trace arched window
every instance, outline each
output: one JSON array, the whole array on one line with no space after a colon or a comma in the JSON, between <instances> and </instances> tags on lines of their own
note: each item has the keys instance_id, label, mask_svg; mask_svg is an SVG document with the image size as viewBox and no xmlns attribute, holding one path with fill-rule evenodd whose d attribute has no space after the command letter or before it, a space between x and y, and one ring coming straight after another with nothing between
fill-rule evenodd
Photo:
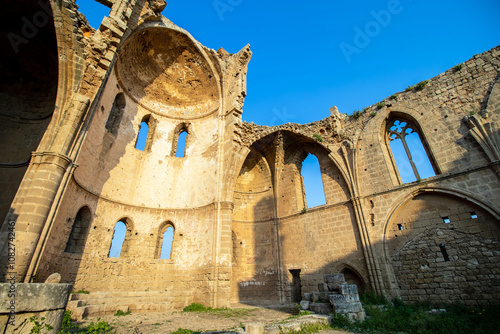
<instances>
[{"instance_id":1,"label":"arched window","mask_svg":"<svg viewBox=\"0 0 500 334\"><path fill-rule=\"evenodd\" d=\"M83 253L91 221L91 214L90 210L87 206L83 206L78 212L75 217L71 231L65 250L66 253L74 253L79 254Z\"/></svg>"},{"instance_id":2,"label":"arched window","mask_svg":"<svg viewBox=\"0 0 500 334\"><path fill-rule=\"evenodd\" d=\"M108 257L123 257L127 255L126 238L131 236L130 230L127 223L127 219L122 219L116 223L114 230L113 237L110 248L109 252Z\"/></svg>"},{"instance_id":3,"label":"arched window","mask_svg":"<svg viewBox=\"0 0 500 334\"><path fill-rule=\"evenodd\" d=\"M107 131L112 134L116 136L118 133L119 126L121 121L126 104L124 93L120 93L116 95L116 96L105 126Z\"/></svg>"},{"instance_id":4,"label":"arched window","mask_svg":"<svg viewBox=\"0 0 500 334\"><path fill-rule=\"evenodd\" d=\"M141 122L138 134L136 143L135 148L142 151L147 151L151 148L154 129L152 119L150 115L146 115L148 116L144 116Z\"/></svg>"},{"instance_id":5,"label":"arched window","mask_svg":"<svg viewBox=\"0 0 500 334\"><path fill-rule=\"evenodd\" d=\"M176 157L184 157L185 155L186 143L188 134L186 131L182 131L179 135L178 138L176 154Z\"/></svg>"},{"instance_id":6,"label":"arched window","mask_svg":"<svg viewBox=\"0 0 500 334\"><path fill-rule=\"evenodd\" d=\"M186 151L188 146L191 141L192 132L191 128L191 124L187 123L181 123L176 126L173 133L172 150L171 156L179 157L181 158L186 156Z\"/></svg>"},{"instance_id":7,"label":"arched window","mask_svg":"<svg viewBox=\"0 0 500 334\"><path fill-rule=\"evenodd\" d=\"M164 223L160 228L158 237L157 258L162 259L171 259L173 241L174 237L174 226L170 223Z\"/></svg>"},{"instance_id":8,"label":"arched window","mask_svg":"<svg viewBox=\"0 0 500 334\"><path fill-rule=\"evenodd\" d=\"M307 207L309 208L317 206L326 204L326 202L322 178L319 161L315 155L309 154L303 162L301 170L301 174L303 178L306 199Z\"/></svg>"},{"instance_id":9,"label":"arched window","mask_svg":"<svg viewBox=\"0 0 500 334\"><path fill-rule=\"evenodd\" d=\"M423 140L417 126L405 119L399 118L395 118L387 124L387 136L394 163L402 183L412 182L433 176L437 174L436 170Z\"/></svg>"}]
</instances>

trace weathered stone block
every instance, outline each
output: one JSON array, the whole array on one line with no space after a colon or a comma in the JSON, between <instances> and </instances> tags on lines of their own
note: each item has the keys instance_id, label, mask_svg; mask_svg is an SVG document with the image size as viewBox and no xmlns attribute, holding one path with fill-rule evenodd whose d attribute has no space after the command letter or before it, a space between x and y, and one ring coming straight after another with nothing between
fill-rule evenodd
<instances>
[{"instance_id":1,"label":"weathered stone block","mask_svg":"<svg viewBox=\"0 0 500 334\"><path fill-rule=\"evenodd\" d=\"M327 292L329 291L328 286L326 283L319 283L318 286L319 291L322 292Z\"/></svg>"},{"instance_id":2,"label":"weathered stone block","mask_svg":"<svg viewBox=\"0 0 500 334\"><path fill-rule=\"evenodd\" d=\"M304 300L303 299L300 303L300 306L302 310L308 310L310 305L310 301Z\"/></svg>"},{"instance_id":3,"label":"weathered stone block","mask_svg":"<svg viewBox=\"0 0 500 334\"><path fill-rule=\"evenodd\" d=\"M264 334L264 325L260 323L247 323L249 324L245 324L245 333L252 334Z\"/></svg>"},{"instance_id":4,"label":"weathered stone block","mask_svg":"<svg viewBox=\"0 0 500 334\"><path fill-rule=\"evenodd\" d=\"M304 293L304 300L308 301L312 301L312 297L311 295L313 294L309 293Z\"/></svg>"},{"instance_id":5,"label":"weathered stone block","mask_svg":"<svg viewBox=\"0 0 500 334\"><path fill-rule=\"evenodd\" d=\"M363 311L363 310L362 306L360 302L357 302L353 303L347 303L341 304L343 303L334 304L332 305L335 312L336 313L340 314L355 313Z\"/></svg>"},{"instance_id":6,"label":"weathered stone block","mask_svg":"<svg viewBox=\"0 0 500 334\"><path fill-rule=\"evenodd\" d=\"M323 277L325 282L328 283L338 283L345 282L345 279L343 274L332 274L334 275L329 274L325 274Z\"/></svg>"},{"instance_id":7,"label":"weathered stone block","mask_svg":"<svg viewBox=\"0 0 500 334\"><path fill-rule=\"evenodd\" d=\"M309 307L310 310L316 313L321 314L328 314L332 313L333 309L331 305L327 303L311 303Z\"/></svg>"}]
</instances>

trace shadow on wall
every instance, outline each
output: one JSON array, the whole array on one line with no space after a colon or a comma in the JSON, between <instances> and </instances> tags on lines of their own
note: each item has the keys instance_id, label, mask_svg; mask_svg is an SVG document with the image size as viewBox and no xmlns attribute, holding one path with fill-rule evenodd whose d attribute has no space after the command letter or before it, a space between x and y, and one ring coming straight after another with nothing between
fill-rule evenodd
<instances>
[{"instance_id":1,"label":"shadow on wall","mask_svg":"<svg viewBox=\"0 0 500 334\"><path fill-rule=\"evenodd\" d=\"M127 148L134 147L138 135L133 120L138 110L136 105L122 93L117 91L112 106L107 111L101 105L101 101L95 105L95 115L89 128L87 137L77 162L82 161L81 166L76 170L74 178L77 183L71 182L69 186L73 189L63 200L63 204L54 223L54 227L48 238L52 242L46 247L40 263L40 268L36 278L36 282L43 282L46 277L55 272L61 273L63 282L74 283L87 247L94 247L86 242L90 234L103 241L108 235L113 233L113 229L118 221L112 222L112 227L109 231L105 226L93 224L98 198L86 192L90 189L95 194L100 194L107 181L111 178L111 172L119 165L121 160L127 153ZM84 227L85 231L81 233L81 247L76 251L67 251L69 245L78 220L78 215L85 207L89 212L89 218ZM79 180L87 180L89 176L94 181L91 188L86 184L79 184ZM68 203L80 203L81 206L73 207ZM127 242L131 243L133 238L128 237ZM82 186L87 190L82 191Z\"/></svg>"},{"instance_id":2,"label":"shadow on wall","mask_svg":"<svg viewBox=\"0 0 500 334\"><path fill-rule=\"evenodd\" d=\"M466 200L434 189L432 193L418 194L395 211L386 227L384 241L373 245L381 266L386 293L390 290L406 302L463 303L469 306L495 304L500 300L500 221L480 206ZM283 261L280 274L280 260L273 244L258 241L265 238L264 232L275 233L273 221L248 223L253 233L240 234L233 239L235 270L247 269L248 274L253 271L254 275L243 281L233 283L233 289L238 289L239 302L254 305L279 304L280 289L286 303L297 303L303 294L318 291L318 283L323 283L323 274L343 273L349 283L358 285L361 290L370 289L370 282L358 252L345 253L333 261L311 271L312 264L322 261L318 253L307 251L307 240L310 236L297 229L295 234L280 235L279 241L282 260L286 259L290 253L302 254L302 262ZM242 257L242 244L253 242L248 237L253 234L256 241L252 251L256 256ZM299 216L306 224L314 220L314 210ZM294 244L293 248L282 248L285 243ZM317 246L325 248L326 239ZM283 287L279 283L279 274L283 279ZM334 224L326 220L325 224Z\"/></svg>"},{"instance_id":3,"label":"shadow on wall","mask_svg":"<svg viewBox=\"0 0 500 334\"><path fill-rule=\"evenodd\" d=\"M58 83L58 53L55 29L50 6L40 5L32 0L8 1L8 15L3 15L0 33L0 98L0 220L2 223L0 237L1 260L0 265L0 276L4 278L6 265L8 261L8 245L10 234L10 222L16 222L17 216L11 205L29 164L32 152L36 150L49 125L55 108ZM32 36L33 30L24 27L35 22L28 20L37 18L36 36ZM25 231L29 227L25 224L15 228Z\"/></svg>"}]
</instances>

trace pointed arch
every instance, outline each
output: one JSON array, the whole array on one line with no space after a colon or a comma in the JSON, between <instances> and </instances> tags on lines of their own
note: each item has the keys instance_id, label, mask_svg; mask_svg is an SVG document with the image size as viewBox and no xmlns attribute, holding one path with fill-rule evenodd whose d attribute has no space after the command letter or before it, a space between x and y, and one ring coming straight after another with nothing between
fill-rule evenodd
<instances>
[{"instance_id":1,"label":"pointed arch","mask_svg":"<svg viewBox=\"0 0 500 334\"><path fill-rule=\"evenodd\" d=\"M136 149L147 152L150 151L152 145L154 133L155 125L154 118L150 115L145 115L142 119L140 124L135 146Z\"/></svg>"},{"instance_id":2,"label":"pointed arch","mask_svg":"<svg viewBox=\"0 0 500 334\"><path fill-rule=\"evenodd\" d=\"M394 112L390 114L385 123L384 135L385 145L389 157L391 161L392 171L393 176L397 179L399 184L407 183L434 176L440 173L437 163L436 163L418 122L412 117L406 114Z\"/></svg>"},{"instance_id":3,"label":"pointed arch","mask_svg":"<svg viewBox=\"0 0 500 334\"><path fill-rule=\"evenodd\" d=\"M171 155L175 157L182 158L186 156L187 149L192 140L192 127L190 123L181 123L176 126L173 134L172 149L172 153Z\"/></svg>"},{"instance_id":4,"label":"pointed arch","mask_svg":"<svg viewBox=\"0 0 500 334\"><path fill-rule=\"evenodd\" d=\"M113 232L113 238L112 238L109 250L108 257L127 257L129 254L129 245L132 232L132 224L129 218L121 218L115 225Z\"/></svg>"},{"instance_id":5,"label":"pointed arch","mask_svg":"<svg viewBox=\"0 0 500 334\"><path fill-rule=\"evenodd\" d=\"M303 181L304 195L307 208L310 208L326 204L326 200L320 165L318 158L313 154L309 153L306 158L302 162L302 164L300 173L302 177Z\"/></svg>"},{"instance_id":6,"label":"pointed arch","mask_svg":"<svg viewBox=\"0 0 500 334\"><path fill-rule=\"evenodd\" d=\"M340 271L344 276L346 282L350 284L356 284L359 292L363 292L366 289L367 285L362 275L360 275L358 270L357 270L351 266L346 264L344 264L342 269Z\"/></svg>"},{"instance_id":7,"label":"pointed arch","mask_svg":"<svg viewBox=\"0 0 500 334\"><path fill-rule=\"evenodd\" d=\"M77 213L74 220L70 235L66 245L65 252L70 253L81 254L83 252L91 223L91 211L87 206L83 206Z\"/></svg>"},{"instance_id":8,"label":"pointed arch","mask_svg":"<svg viewBox=\"0 0 500 334\"><path fill-rule=\"evenodd\" d=\"M175 232L175 228L173 223L170 220L161 224L159 228L158 233L156 252L155 258L160 259L171 259L173 252L173 244Z\"/></svg>"},{"instance_id":9,"label":"pointed arch","mask_svg":"<svg viewBox=\"0 0 500 334\"><path fill-rule=\"evenodd\" d=\"M118 93L115 98L105 126L107 131L117 137L119 127L121 122L126 104L125 95L122 93Z\"/></svg>"}]
</instances>

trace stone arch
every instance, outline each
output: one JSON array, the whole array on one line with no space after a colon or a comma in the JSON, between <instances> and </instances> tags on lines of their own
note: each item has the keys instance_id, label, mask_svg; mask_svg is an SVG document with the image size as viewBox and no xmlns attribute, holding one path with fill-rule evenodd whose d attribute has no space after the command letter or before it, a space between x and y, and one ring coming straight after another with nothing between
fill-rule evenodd
<instances>
[{"instance_id":1,"label":"stone arch","mask_svg":"<svg viewBox=\"0 0 500 334\"><path fill-rule=\"evenodd\" d=\"M170 221L165 221L159 226L158 231L156 246L156 250L155 259L172 259L173 249L174 251L175 229L175 225ZM165 234L170 228L172 229L172 240L166 240L167 238ZM168 247L170 250L168 253L168 257L161 257L164 252L164 247ZM168 245L165 243L169 243Z\"/></svg>"},{"instance_id":2,"label":"stone arch","mask_svg":"<svg viewBox=\"0 0 500 334\"><path fill-rule=\"evenodd\" d=\"M171 156L178 156L180 152L178 152L179 146L179 142L180 136L184 133L186 133L184 144L184 150L180 155L185 158L187 151L188 147L194 143L195 137L192 123L182 122L175 127L173 132L172 139L172 143Z\"/></svg>"},{"instance_id":3,"label":"stone arch","mask_svg":"<svg viewBox=\"0 0 500 334\"><path fill-rule=\"evenodd\" d=\"M123 217L115 222L113 230L112 240L110 240L109 248L108 257L117 257L124 258L130 256L130 249L133 227L133 223L131 219L127 217ZM125 227L124 236L117 235L117 227L121 222ZM115 246L115 236L120 238L116 242L119 244L115 251L113 248Z\"/></svg>"},{"instance_id":4,"label":"stone arch","mask_svg":"<svg viewBox=\"0 0 500 334\"><path fill-rule=\"evenodd\" d=\"M68 253L74 253L79 254L83 253L86 241L90 227L92 218L91 212L88 206L82 206L77 213L74 219L72 228L66 245L65 252Z\"/></svg>"},{"instance_id":5,"label":"stone arch","mask_svg":"<svg viewBox=\"0 0 500 334\"><path fill-rule=\"evenodd\" d=\"M422 295L434 302L461 302L472 305L476 303L490 303L488 295L498 293L500 289L500 284L491 278L495 267L499 265L499 260L493 256L489 256L488 252L494 253L500 250L500 223L499 216L487 206L458 192L442 189L421 189L402 200L392 211L386 224L384 234L384 249L390 277L395 289L404 301L418 301ZM477 286L477 264L482 268L481 285Z\"/></svg>"},{"instance_id":6,"label":"stone arch","mask_svg":"<svg viewBox=\"0 0 500 334\"><path fill-rule=\"evenodd\" d=\"M61 72L65 64L59 61L58 53L61 48L58 43L59 32L53 18L56 11L52 12L51 1L8 1L9 13L1 25L9 30L0 31L0 63L7 65L2 67L0 75L2 79L0 86L0 169L3 176L0 182L0 222L3 222L26 171L31 158L31 153L37 149L50 124L54 112L60 104L58 91L66 89L65 84L60 82Z\"/></svg>"},{"instance_id":7,"label":"stone arch","mask_svg":"<svg viewBox=\"0 0 500 334\"><path fill-rule=\"evenodd\" d=\"M401 166L396 160L393 150L392 144L396 142L400 142L404 148L401 153L402 161L407 161L408 179L416 179L417 181L421 179L419 170L421 174L427 160L433 171L434 175L440 174L441 171L426 135L420 123L412 113L402 111L393 110L387 116L381 124L380 133L380 142L383 148L383 152L389 167L389 173L394 184L399 184L406 183ZM418 137L415 144L411 144L404 139L411 136L409 135ZM420 162L423 165L419 166L415 162L415 153L419 153ZM403 132L393 131L391 127L403 128ZM390 142L394 139L397 139L392 143Z\"/></svg>"},{"instance_id":8,"label":"stone arch","mask_svg":"<svg viewBox=\"0 0 500 334\"><path fill-rule=\"evenodd\" d=\"M214 113L220 108L221 95L217 71L210 58L189 33L168 22L146 22L134 31L123 44L119 53L115 68L119 84L130 98L149 111L172 119L187 120L205 117ZM182 77L182 80L172 79Z\"/></svg>"},{"instance_id":9,"label":"stone arch","mask_svg":"<svg viewBox=\"0 0 500 334\"><path fill-rule=\"evenodd\" d=\"M344 274L345 280L347 283L352 284L356 284L358 288L358 291L361 292L365 291L367 287L367 283L363 277L359 272L359 271L352 266L347 264L342 264L341 266L340 273Z\"/></svg>"}]
</instances>

